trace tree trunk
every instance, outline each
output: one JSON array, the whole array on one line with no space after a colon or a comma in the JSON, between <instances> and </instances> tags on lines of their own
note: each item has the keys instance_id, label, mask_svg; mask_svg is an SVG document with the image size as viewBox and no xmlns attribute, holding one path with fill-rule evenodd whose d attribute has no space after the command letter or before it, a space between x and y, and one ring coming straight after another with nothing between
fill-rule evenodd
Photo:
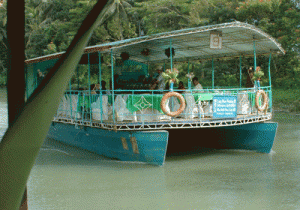
<instances>
[{"instance_id":1,"label":"tree trunk","mask_svg":"<svg viewBox=\"0 0 300 210\"><path fill-rule=\"evenodd\" d=\"M10 127L20 113L23 106L25 102L25 71L24 67L25 55L25 41L24 37L25 33L25 1L18 1L17 5L14 1L7 1L7 36L9 47L7 67L7 92L8 114L8 123ZM24 194L21 202L20 209L24 210L28 210L27 199L27 189L25 188ZM18 14L18 18L16 18L15 14Z\"/></svg>"}]
</instances>

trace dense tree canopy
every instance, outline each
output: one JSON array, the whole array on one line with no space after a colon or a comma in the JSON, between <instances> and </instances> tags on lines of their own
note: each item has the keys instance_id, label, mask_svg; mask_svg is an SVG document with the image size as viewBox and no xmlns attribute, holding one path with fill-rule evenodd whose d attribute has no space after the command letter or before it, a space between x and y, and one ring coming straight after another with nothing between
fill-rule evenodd
<instances>
[{"instance_id":1,"label":"dense tree canopy","mask_svg":"<svg viewBox=\"0 0 300 210\"><path fill-rule=\"evenodd\" d=\"M114 0L115 5L113 13L94 33L88 45L92 45L144 35L191 27L228 22L237 20L255 25L271 35L278 40L286 51L286 55L275 58L272 64L273 80L273 85L288 87L300 87L300 63L299 59L300 47L300 2L296 0ZM26 16L25 35L26 59L66 50L82 21L96 2L96 0L26 0ZM5 74L6 46L5 42L6 32L6 13L5 4L0 9L0 51L1 55L0 64L0 84L5 84ZM228 72L227 77L225 72L216 75L220 80L220 84L226 83L230 80L235 81L237 78L235 71L238 67L238 61L218 62L216 68L222 68L227 67L234 70ZM191 68L198 68L202 69L198 76L204 78L208 75L210 62L195 61L191 64ZM258 62L264 67L266 67L268 58L258 58ZM254 65L246 59L243 59L244 67ZM186 63L177 68L186 69Z\"/></svg>"}]
</instances>

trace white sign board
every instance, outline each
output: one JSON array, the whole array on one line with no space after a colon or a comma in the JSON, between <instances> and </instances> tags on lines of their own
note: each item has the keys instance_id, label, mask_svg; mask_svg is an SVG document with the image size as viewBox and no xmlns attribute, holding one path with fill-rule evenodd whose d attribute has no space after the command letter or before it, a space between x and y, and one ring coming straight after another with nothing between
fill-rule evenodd
<instances>
[{"instance_id":1,"label":"white sign board","mask_svg":"<svg viewBox=\"0 0 300 210\"><path fill-rule=\"evenodd\" d=\"M211 33L210 36L210 48L213 49L221 49L222 47L222 34L218 33Z\"/></svg>"}]
</instances>

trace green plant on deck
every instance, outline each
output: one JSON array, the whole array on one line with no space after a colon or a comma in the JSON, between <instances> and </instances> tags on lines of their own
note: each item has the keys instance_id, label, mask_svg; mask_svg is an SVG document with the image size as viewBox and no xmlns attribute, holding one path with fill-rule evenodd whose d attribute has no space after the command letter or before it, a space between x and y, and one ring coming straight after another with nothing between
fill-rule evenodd
<instances>
[{"instance_id":1,"label":"green plant on deck","mask_svg":"<svg viewBox=\"0 0 300 210\"><path fill-rule=\"evenodd\" d=\"M179 74L179 71L177 69L173 68L173 70L169 69L165 70L167 71L162 73L162 76L165 80L167 84L169 81L169 85L172 81L175 84L179 82L178 78L177 78Z\"/></svg>"},{"instance_id":2,"label":"green plant on deck","mask_svg":"<svg viewBox=\"0 0 300 210\"><path fill-rule=\"evenodd\" d=\"M263 77L264 76L264 72L262 71L255 71L252 78L253 82L255 80L257 80Z\"/></svg>"}]
</instances>

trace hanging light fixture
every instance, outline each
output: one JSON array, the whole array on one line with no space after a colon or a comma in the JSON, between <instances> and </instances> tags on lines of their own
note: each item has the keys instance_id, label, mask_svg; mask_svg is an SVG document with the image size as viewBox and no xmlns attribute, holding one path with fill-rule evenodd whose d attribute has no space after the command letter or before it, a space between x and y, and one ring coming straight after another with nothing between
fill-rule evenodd
<instances>
[{"instance_id":1,"label":"hanging light fixture","mask_svg":"<svg viewBox=\"0 0 300 210\"><path fill-rule=\"evenodd\" d=\"M120 55L123 61L128 60L130 56L129 57L129 53L125 52L122 52L121 55Z\"/></svg>"},{"instance_id":2,"label":"hanging light fixture","mask_svg":"<svg viewBox=\"0 0 300 210\"><path fill-rule=\"evenodd\" d=\"M165 49L165 55L169 58L171 54L171 52L170 48L166 48L168 49ZM176 49L172 48L172 57L176 56L175 55L175 50Z\"/></svg>"}]
</instances>

